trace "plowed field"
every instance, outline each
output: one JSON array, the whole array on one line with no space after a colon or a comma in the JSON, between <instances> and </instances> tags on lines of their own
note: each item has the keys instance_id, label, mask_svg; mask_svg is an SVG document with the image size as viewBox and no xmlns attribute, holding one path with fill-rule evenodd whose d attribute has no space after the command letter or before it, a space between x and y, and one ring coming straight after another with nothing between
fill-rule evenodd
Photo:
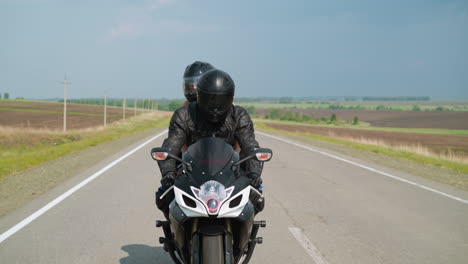
<instances>
[{"instance_id":1,"label":"plowed field","mask_svg":"<svg viewBox=\"0 0 468 264\"><path fill-rule=\"evenodd\" d=\"M31 128L58 129L63 128L63 103L61 103L26 101L0 100L0 126ZM67 104L67 129L76 129L93 127L103 125L104 111L104 106L99 106L76 104ZM123 108L111 107L107 107L107 123L111 123L118 120L122 119L123 115ZM126 109L126 117L134 116L134 109Z\"/></svg>"}]
</instances>

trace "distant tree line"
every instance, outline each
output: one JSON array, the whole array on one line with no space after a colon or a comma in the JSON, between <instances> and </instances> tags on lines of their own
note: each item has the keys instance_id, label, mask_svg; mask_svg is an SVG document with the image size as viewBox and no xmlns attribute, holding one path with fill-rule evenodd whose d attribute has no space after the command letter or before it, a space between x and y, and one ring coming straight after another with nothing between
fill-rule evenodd
<instances>
[{"instance_id":1,"label":"distant tree line","mask_svg":"<svg viewBox=\"0 0 468 264\"><path fill-rule=\"evenodd\" d=\"M286 97L238 97L240 98L235 98L235 102L238 103L244 103L263 102L278 103L283 104L287 104L301 102L305 100L305 99L300 98Z\"/></svg>"},{"instance_id":2,"label":"distant tree line","mask_svg":"<svg viewBox=\"0 0 468 264\"><path fill-rule=\"evenodd\" d=\"M328 106L328 109L333 109L333 110L337 109L354 110L366 110L367 108L361 105L335 105L333 104Z\"/></svg>"},{"instance_id":3,"label":"distant tree line","mask_svg":"<svg viewBox=\"0 0 468 264\"><path fill-rule=\"evenodd\" d=\"M387 96L379 97L374 97L369 96L361 98L364 101L430 101L430 97L426 96L406 96L386 97Z\"/></svg>"},{"instance_id":4,"label":"distant tree line","mask_svg":"<svg viewBox=\"0 0 468 264\"><path fill-rule=\"evenodd\" d=\"M336 114L334 113L331 114L330 117L315 117L312 115L300 113L295 112L291 111L276 109L271 109L265 113L263 117L266 119L297 122L300 123L309 123L313 124L320 123L325 123L332 124L338 122ZM360 122L357 116L355 116L352 124L356 125Z\"/></svg>"}]
</instances>

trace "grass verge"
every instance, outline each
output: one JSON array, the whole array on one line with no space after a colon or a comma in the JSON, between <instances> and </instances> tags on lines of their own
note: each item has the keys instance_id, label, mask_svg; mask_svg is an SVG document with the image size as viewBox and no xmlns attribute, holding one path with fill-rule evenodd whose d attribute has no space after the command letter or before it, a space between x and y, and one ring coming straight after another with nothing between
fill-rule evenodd
<instances>
[{"instance_id":1,"label":"grass verge","mask_svg":"<svg viewBox=\"0 0 468 264\"><path fill-rule=\"evenodd\" d=\"M48 161L53 160L68 154L78 151L134 133L153 128L163 127L168 125L169 119L166 115L158 113L147 113L122 121L115 122L105 127L101 127L63 132L59 132L50 130L36 129L0 128L0 180L6 176L18 173L24 170Z\"/></svg>"},{"instance_id":2,"label":"grass verge","mask_svg":"<svg viewBox=\"0 0 468 264\"><path fill-rule=\"evenodd\" d=\"M288 135L304 137L335 144L350 147L357 149L404 159L419 163L448 169L457 173L468 174L468 164L440 159L440 158L431 157L411 152L393 148L350 141L343 139L305 133L300 133L277 129L271 127L260 121L256 121L256 128L262 129L268 131L280 133Z\"/></svg>"}]
</instances>

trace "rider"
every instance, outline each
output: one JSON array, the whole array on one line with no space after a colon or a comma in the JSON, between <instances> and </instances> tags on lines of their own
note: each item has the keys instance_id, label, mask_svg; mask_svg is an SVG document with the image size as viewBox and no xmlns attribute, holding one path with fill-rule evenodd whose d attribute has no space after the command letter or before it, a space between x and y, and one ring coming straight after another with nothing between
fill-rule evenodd
<instances>
[{"instance_id":1,"label":"rider","mask_svg":"<svg viewBox=\"0 0 468 264\"><path fill-rule=\"evenodd\" d=\"M198 100L180 108L175 111L170 122L168 137L164 141L162 147L169 148L173 155L178 156L181 154L181 148L186 144L189 146L202 137L215 136L223 139L228 143L234 147L237 141L241 147L240 157L241 159L251 153L254 149L259 147L258 143L255 139L253 123L247 111L243 107L233 105L235 86L234 82L226 72L217 69L213 69L205 73L199 78L197 92ZM175 160L170 159L163 161L157 161L163 176L161 182L162 188L165 189L173 185L176 175L176 164ZM254 159L247 160L244 167L246 174L251 180L251 185L256 188L260 187L262 183L261 175L262 169L262 163Z\"/></svg>"},{"instance_id":2,"label":"rider","mask_svg":"<svg viewBox=\"0 0 468 264\"><path fill-rule=\"evenodd\" d=\"M215 68L209 63L200 61L196 61L186 67L183 77L183 88L184 94L187 100L183 105L186 105L197 100L197 83L202 74Z\"/></svg>"}]
</instances>

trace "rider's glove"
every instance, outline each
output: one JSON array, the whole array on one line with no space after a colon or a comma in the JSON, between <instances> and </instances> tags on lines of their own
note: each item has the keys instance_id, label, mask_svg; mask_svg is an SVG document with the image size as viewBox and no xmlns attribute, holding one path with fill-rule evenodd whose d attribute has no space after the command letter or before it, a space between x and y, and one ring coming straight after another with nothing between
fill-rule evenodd
<instances>
[{"instance_id":1,"label":"rider's glove","mask_svg":"<svg viewBox=\"0 0 468 264\"><path fill-rule=\"evenodd\" d=\"M253 187L258 189L262 184L262 180L260 176L258 174L251 172L246 175L250 178L250 183Z\"/></svg>"},{"instance_id":2,"label":"rider's glove","mask_svg":"<svg viewBox=\"0 0 468 264\"><path fill-rule=\"evenodd\" d=\"M162 186L167 189L167 188L171 187L174 183L174 180L176 176L176 173L174 172L169 172L164 175L164 177L160 180Z\"/></svg>"}]
</instances>

